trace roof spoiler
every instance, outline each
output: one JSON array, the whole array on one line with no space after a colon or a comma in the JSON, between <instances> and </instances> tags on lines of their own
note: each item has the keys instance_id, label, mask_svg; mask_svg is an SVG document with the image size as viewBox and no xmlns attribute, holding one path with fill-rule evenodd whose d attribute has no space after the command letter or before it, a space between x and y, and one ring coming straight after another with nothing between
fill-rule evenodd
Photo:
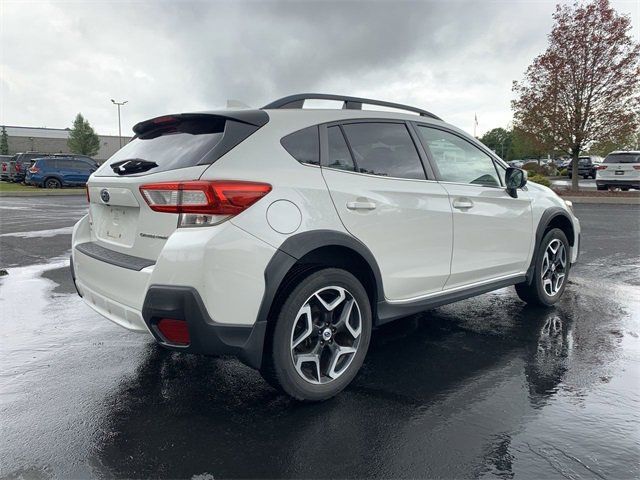
<instances>
[{"instance_id":1,"label":"roof spoiler","mask_svg":"<svg viewBox=\"0 0 640 480\"><path fill-rule=\"evenodd\" d=\"M236 111L204 112L198 113L186 113L166 115L157 117L137 123L133 128L134 133L138 135L160 127L166 126L185 120L189 120L201 118L216 117L222 119L230 119L242 123L254 126L259 128L266 124L269 120L268 114L261 110L238 110Z\"/></svg>"}]
</instances>

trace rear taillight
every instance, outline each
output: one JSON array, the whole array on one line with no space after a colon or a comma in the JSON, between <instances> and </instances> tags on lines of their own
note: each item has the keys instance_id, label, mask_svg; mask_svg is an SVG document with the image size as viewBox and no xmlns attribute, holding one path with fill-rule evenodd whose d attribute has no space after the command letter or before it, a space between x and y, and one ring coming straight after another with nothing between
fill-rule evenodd
<instances>
[{"instance_id":1,"label":"rear taillight","mask_svg":"<svg viewBox=\"0 0 640 480\"><path fill-rule=\"evenodd\" d=\"M640 170L640 165L633 165L633 168L636 170Z\"/></svg>"},{"instance_id":2,"label":"rear taillight","mask_svg":"<svg viewBox=\"0 0 640 480\"><path fill-rule=\"evenodd\" d=\"M85 190L87 202L90 203L90 194L88 185L85 184Z\"/></svg>"},{"instance_id":3,"label":"rear taillight","mask_svg":"<svg viewBox=\"0 0 640 480\"><path fill-rule=\"evenodd\" d=\"M151 209L157 212L180 214L179 226L205 226L218 224L243 211L259 200L271 191L271 185L263 183L240 181L189 181L187 182L174 182L147 184L140 187L140 192Z\"/></svg>"},{"instance_id":4,"label":"rear taillight","mask_svg":"<svg viewBox=\"0 0 640 480\"><path fill-rule=\"evenodd\" d=\"M157 327L161 334L168 343L185 346L190 344L190 337L187 322L183 320L171 319L162 319L157 323Z\"/></svg>"},{"instance_id":5,"label":"rear taillight","mask_svg":"<svg viewBox=\"0 0 640 480\"><path fill-rule=\"evenodd\" d=\"M3 163L2 166L2 171L7 171L7 167L6 163Z\"/></svg>"},{"instance_id":6,"label":"rear taillight","mask_svg":"<svg viewBox=\"0 0 640 480\"><path fill-rule=\"evenodd\" d=\"M21 168L21 166L18 162L17 164L16 162L15 167L16 172L20 172Z\"/></svg>"},{"instance_id":7,"label":"rear taillight","mask_svg":"<svg viewBox=\"0 0 640 480\"><path fill-rule=\"evenodd\" d=\"M38 167L34 165L30 167L29 170L30 173L35 174L39 172L40 171Z\"/></svg>"},{"instance_id":8,"label":"rear taillight","mask_svg":"<svg viewBox=\"0 0 640 480\"><path fill-rule=\"evenodd\" d=\"M604 170L608 168L606 165L598 165L597 167L596 165L596 170Z\"/></svg>"}]
</instances>

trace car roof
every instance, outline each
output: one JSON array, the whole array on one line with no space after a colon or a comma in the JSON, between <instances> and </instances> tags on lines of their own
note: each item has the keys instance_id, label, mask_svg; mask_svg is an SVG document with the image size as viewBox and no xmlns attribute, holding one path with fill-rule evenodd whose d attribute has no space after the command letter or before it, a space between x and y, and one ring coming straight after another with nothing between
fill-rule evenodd
<instances>
[{"instance_id":1,"label":"car roof","mask_svg":"<svg viewBox=\"0 0 640 480\"><path fill-rule=\"evenodd\" d=\"M633 151L629 150L631 151L614 151L609 153L608 155L623 154L640 154L640 151Z\"/></svg>"}]
</instances>

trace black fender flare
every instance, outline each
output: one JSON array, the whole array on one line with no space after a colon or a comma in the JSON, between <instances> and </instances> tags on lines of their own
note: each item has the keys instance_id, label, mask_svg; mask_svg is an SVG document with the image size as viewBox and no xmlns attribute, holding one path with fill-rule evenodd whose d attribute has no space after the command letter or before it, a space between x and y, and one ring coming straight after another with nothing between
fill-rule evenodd
<instances>
[{"instance_id":1,"label":"black fender flare","mask_svg":"<svg viewBox=\"0 0 640 480\"><path fill-rule=\"evenodd\" d=\"M273 301L284 278L297 261L309 253L319 248L335 246L344 247L352 250L359 254L366 262L371 270L375 279L377 298L384 298L382 279L379 267L371 251L358 239L347 233L331 230L314 230L292 235L283 242L270 261L265 270L265 290L257 317L257 322L267 321Z\"/></svg>"},{"instance_id":2,"label":"black fender flare","mask_svg":"<svg viewBox=\"0 0 640 480\"><path fill-rule=\"evenodd\" d=\"M535 243L534 250L531 261L526 273L527 283L531 284L533 278L536 262L540 253L540 245L545 232L553 220L559 217L564 217L569 223L573 231L573 223L569 214L565 210L560 207L550 207L544 211L538 223L535 236ZM575 236L572 245L572 247L575 243Z\"/></svg>"}]
</instances>

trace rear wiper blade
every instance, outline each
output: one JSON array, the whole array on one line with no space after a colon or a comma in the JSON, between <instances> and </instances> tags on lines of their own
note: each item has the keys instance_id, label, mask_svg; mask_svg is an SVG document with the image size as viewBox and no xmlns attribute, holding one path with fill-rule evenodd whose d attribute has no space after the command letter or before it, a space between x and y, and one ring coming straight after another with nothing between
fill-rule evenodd
<instances>
[{"instance_id":1,"label":"rear wiper blade","mask_svg":"<svg viewBox=\"0 0 640 480\"><path fill-rule=\"evenodd\" d=\"M124 160L110 164L110 166L115 173L119 175L124 175L128 174L144 172L156 167L158 167L158 164L152 161L137 158L133 158Z\"/></svg>"}]
</instances>

